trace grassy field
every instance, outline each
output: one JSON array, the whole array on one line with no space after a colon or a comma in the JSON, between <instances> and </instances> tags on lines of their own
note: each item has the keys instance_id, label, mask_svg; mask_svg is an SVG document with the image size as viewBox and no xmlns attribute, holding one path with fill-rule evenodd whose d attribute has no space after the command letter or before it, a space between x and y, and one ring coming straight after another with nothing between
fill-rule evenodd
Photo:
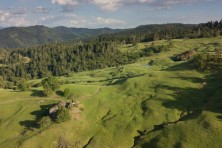
<instances>
[{"instance_id":1,"label":"grassy field","mask_svg":"<svg viewBox=\"0 0 222 148\"><path fill-rule=\"evenodd\" d=\"M68 77L60 77L61 80L70 82L71 84L62 85L60 89L62 91L66 88L70 88L76 99L82 103L84 108L80 114L80 118L75 120L73 119L65 123L59 124L54 124L47 129L43 130L33 127L32 126L36 119L47 111L51 104L55 103L64 98L57 96L56 94L49 98L39 97L35 95L35 91L42 89L38 88L28 92L16 92L12 90L8 90L0 89L0 147L25 147L23 148L36 147L53 148L57 146L60 141L66 143L71 147L90 147L94 148L101 147L113 147L126 148L134 146L137 147L158 147L162 148L181 147L196 148L213 147L218 148L222 147L222 99L221 97L222 83L221 75L216 73L208 72L201 72L196 70L187 62L175 62L171 60L173 56L182 52L193 49L197 52L208 51L222 47L222 37L217 38L195 39L183 39L170 41L173 47L167 52L157 54L151 57L142 58L136 63L123 66L85 72L75 73ZM135 46L129 45L119 46L120 50L124 52L128 51L128 49L132 52L142 49L147 46L151 46L151 43L143 43ZM147 131L141 140L136 141L135 145L134 137L138 136L141 131ZM178 121L174 124L170 124L164 128L160 129L156 129L155 127L164 123L168 123ZM169 41L156 41L154 45L167 45ZM41 80L34 80L29 83L36 83ZM152 60L153 65L147 64Z\"/></svg>"}]
</instances>

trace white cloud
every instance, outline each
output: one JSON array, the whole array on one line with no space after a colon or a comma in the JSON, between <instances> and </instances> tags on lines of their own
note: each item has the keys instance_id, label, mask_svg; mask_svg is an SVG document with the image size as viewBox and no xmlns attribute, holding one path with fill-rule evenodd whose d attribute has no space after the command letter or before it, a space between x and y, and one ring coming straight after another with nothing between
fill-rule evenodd
<instances>
[{"instance_id":1,"label":"white cloud","mask_svg":"<svg viewBox=\"0 0 222 148\"><path fill-rule=\"evenodd\" d=\"M74 20L70 20L70 22L68 26L73 27L85 27L85 26L87 23L88 22L84 19L72 19Z\"/></svg>"},{"instance_id":2,"label":"white cloud","mask_svg":"<svg viewBox=\"0 0 222 148\"><path fill-rule=\"evenodd\" d=\"M34 12L37 13L50 13L51 12L50 9L40 6L39 6L35 8Z\"/></svg>"},{"instance_id":3,"label":"white cloud","mask_svg":"<svg viewBox=\"0 0 222 148\"><path fill-rule=\"evenodd\" d=\"M116 19L108 18L97 17L95 20L95 23L101 25L109 25L113 26L117 25L121 25L125 24L125 22L121 20Z\"/></svg>"},{"instance_id":4,"label":"white cloud","mask_svg":"<svg viewBox=\"0 0 222 148\"><path fill-rule=\"evenodd\" d=\"M105 10L109 10L113 11L117 9L123 5L123 0L92 0L92 4L93 3L99 6L103 9Z\"/></svg>"},{"instance_id":5,"label":"white cloud","mask_svg":"<svg viewBox=\"0 0 222 148\"><path fill-rule=\"evenodd\" d=\"M85 18L74 14L66 14L65 17L66 15L68 22L67 20L67 25L65 26L72 27L86 27L89 23Z\"/></svg>"},{"instance_id":6,"label":"white cloud","mask_svg":"<svg viewBox=\"0 0 222 148\"><path fill-rule=\"evenodd\" d=\"M8 19L7 24L10 26L29 26L33 24L29 22L31 21L29 21L25 18L23 17L12 17Z\"/></svg>"},{"instance_id":7,"label":"white cloud","mask_svg":"<svg viewBox=\"0 0 222 148\"><path fill-rule=\"evenodd\" d=\"M65 13L63 14L58 15L54 16L51 16L53 15L41 17L37 24L43 24L49 26L59 26L76 27L86 27L87 24L88 26L88 22L85 18L75 15L76 14Z\"/></svg>"},{"instance_id":8,"label":"white cloud","mask_svg":"<svg viewBox=\"0 0 222 148\"><path fill-rule=\"evenodd\" d=\"M118 19L110 18L96 17L92 17L86 18L75 14L67 13L62 13L64 14L53 16L47 16L41 17L37 24L43 24L49 26L59 26L76 27L85 27L90 28L107 27L112 27L119 28L127 24L123 21Z\"/></svg>"},{"instance_id":9,"label":"white cloud","mask_svg":"<svg viewBox=\"0 0 222 148\"><path fill-rule=\"evenodd\" d=\"M0 10L0 22L1 26L28 26L32 24L32 23L29 22L25 17L24 13L16 13L17 11L18 10L14 11L4 10Z\"/></svg>"},{"instance_id":10,"label":"white cloud","mask_svg":"<svg viewBox=\"0 0 222 148\"><path fill-rule=\"evenodd\" d=\"M10 14L9 12L0 11L0 23L6 22L5 21L8 17Z\"/></svg>"},{"instance_id":11,"label":"white cloud","mask_svg":"<svg viewBox=\"0 0 222 148\"><path fill-rule=\"evenodd\" d=\"M54 4L62 5L64 7L68 7L75 6L81 3L91 3L96 5L100 7L101 9L110 11L114 11L121 7L121 6L135 4L142 5L146 5L149 7L157 7L159 8L166 7L170 8L169 7L181 4L192 4L198 2L205 2L214 1L212 0L52 0L50 1Z\"/></svg>"},{"instance_id":12,"label":"white cloud","mask_svg":"<svg viewBox=\"0 0 222 148\"><path fill-rule=\"evenodd\" d=\"M69 6L67 5L77 5L79 3L78 0L51 0L53 4L65 5Z\"/></svg>"}]
</instances>

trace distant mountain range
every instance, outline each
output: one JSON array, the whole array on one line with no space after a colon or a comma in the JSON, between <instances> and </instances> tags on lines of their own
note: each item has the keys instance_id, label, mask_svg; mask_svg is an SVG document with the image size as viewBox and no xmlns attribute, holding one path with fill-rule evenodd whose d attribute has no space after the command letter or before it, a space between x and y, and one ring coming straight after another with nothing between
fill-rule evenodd
<instances>
[{"instance_id":1,"label":"distant mountain range","mask_svg":"<svg viewBox=\"0 0 222 148\"><path fill-rule=\"evenodd\" d=\"M12 27L1 29L0 30L0 48L14 48L27 47L46 44L52 43L63 42L69 42L73 41L77 39L88 39L94 37L96 37L103 34L119 32L120 30L119 29L101 28L97 29L77 28L69 28L61 26L60 27L50 28L43 26L33 26L29 27Z\"/></svg>"},{"instance_id":2,"label":"distant mountain range","mask_svg":"<svg viewBox=\"0 0 222 148\"><path fill-rule=\"evenodd\" d=\"M0 27L0 30L4 28L2 27Z\"/></svg>"},{"instance_id":3,"label":"distant mountain range","mask_svg":"<svg viewBox=\"0 0 222 148\"><path fill-rule=\"evenodd\" d=\"M99 41L118 41L127 43L142 42L146 42L156 40L168 39L185 38L209 37L222 35L222 21L211 22L199 24L182 24L178 23L168 24L160 24L142 25L135 28L125 29L119 29L101 28L97 29L79 28L69 28L61 26L53 28L50 28L43 26L19 27L13 27L5 28L0 30L0 48L12 49L13 48L28 47L47 44L54 43L62 43L71 42L79 39L82 40L86 40L98 37Z\"/></svg>"}]
</instances>

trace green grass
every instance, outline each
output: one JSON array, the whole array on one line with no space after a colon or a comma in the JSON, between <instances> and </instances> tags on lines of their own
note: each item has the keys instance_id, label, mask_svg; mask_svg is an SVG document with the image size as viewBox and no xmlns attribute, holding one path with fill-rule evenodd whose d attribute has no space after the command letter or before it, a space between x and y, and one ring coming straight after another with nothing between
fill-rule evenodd
<instances>
[{"instance_id":1,"label":"green grass","mask_svg":"<svg viewBox=\"0 0 222 148\"><path fill-rule=\"evenodd\" d=\"M188 62L175 62L171 60L172 56L191 49L201 52L205 50L212 50L222 46L222 37L217 38L172 40L173 47L167 52L157 54L151 57L142 58L136 63L118 67L109 68L98 70L75 73L68 77L60 77L61 80L70 82L70 84L61 85L61 91L68 87L75 97L83 104L84 108L78 120L73 120L60 124L54 124L47 129L43 130L35 128L32 130L26 130L36 118L44 112L49 105L65 98L55 95L50 98L45 98L36 96L32 96L32 92L15 92L11 90L6 90L0 89L0 147L43 147L52 148L57 147L59 138L62 138L69 143L70 147L83 147L89 142L88 147L132 147L134 143L134 137L138 135L137 130L144 131L151 131L155 125L159 125L165 122L172 122L178 120L182 112L186 114L178 123L170 125L163 129L149 133L138 143L136 147L204 147L222 147L222 126L221 75L216 75L210 72L200 72L192 68ZM132 45L126 45L119 47L122 52L140 50L146 46L151 46L151 43L142 43L133 48ZM167 45L170 41L156 41L154 45ZM37 83L42 80L34 80L29 83ZM207 82L207 86L203 87L203 82ZM45 100L42 104L38 104L41 100ZM153 64L148 64L151 60ZM36 90L41 90L41 88L36 88Z\"/></svg>"}]
</instances>

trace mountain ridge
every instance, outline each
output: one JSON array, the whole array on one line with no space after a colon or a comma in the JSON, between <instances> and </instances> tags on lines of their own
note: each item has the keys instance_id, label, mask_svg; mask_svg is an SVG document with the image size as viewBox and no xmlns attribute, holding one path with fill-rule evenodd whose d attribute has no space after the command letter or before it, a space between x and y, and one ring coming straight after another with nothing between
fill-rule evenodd
<instances>
[{"instance_id":1,"label":"mountain ridge","mask_svg":"<svg viewBox=\"0 0 222 148\"><path fill-rule=\"evenodd\" d=\"M114 33L119 31L119 29L101 28L96 29L80 28L70 28L62 26L51 28L41 25L35 25L37 26L21 27L11 27L0 29L0 48L7 48L5 49L18 48L27 47L40 45L53 43L62 42L70 42L79 39L83 40L98 36L103 34L110 33Z\"/></svg>"},{"instance_id":2,"label":"mountain ridge","mask_svg":"<svg viewBox=\"0 0 222 148\"><path fill-rule=\"evenodd\" d=\"M134 28L122 29L100 28L96 29L82 28L72 28L61 26L51 28L41 25L32 26L26 27L13 27L5 28L0 30L0 48L10 49L17 48L30 47L48 44L57 43L66 43L78 40L82 40L85 41L97 38L100 41L113 41L117 40L120 42L127 43L146 42L166 39L193 38L205 37L216 36L222 35L222 19L219 23L219 21L196 24L169 23L165 24L155 24L141 25Z\"/></svg>"}]
</instances>

